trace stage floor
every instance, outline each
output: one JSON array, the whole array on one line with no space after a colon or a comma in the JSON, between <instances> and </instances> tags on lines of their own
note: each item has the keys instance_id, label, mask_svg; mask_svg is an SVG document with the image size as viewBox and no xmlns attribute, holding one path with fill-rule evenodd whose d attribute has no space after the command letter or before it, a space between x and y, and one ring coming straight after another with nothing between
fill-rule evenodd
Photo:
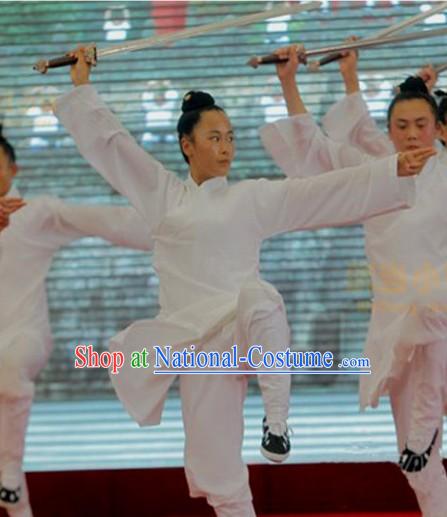
<instances>
[{"instance_id":1,"label":"stage floor","mask_svg":"<svg viewBox=\"0 0 447 517\"><path fill-rule=\"evenodd\" d=\"M126 413L118 400L95 400L56 402L35 402L33 409L27 439L25 462L26 471L46 471L162 467L183 466L183 433L179 398L168 398L161 426L149 428L139 428ZM396 461L396 448L390 411L386 400L378 409L359 413L357 393L332 387L319 389L301 389L292 395L290 423L293 429L291 456L287 463L355 462ZM243 455L249 464L265 463L259 452L263 411L260 395L248 395L245 407L245 433Z\"/></svg>"},{"instance_id":2,"label":"stage floor","mask_svg":"<svg viewBox=\"0 0 447 517\"><path fill-rule=\"evenodd\" d=\"M420 517L420 513L360 513L356 512L357 513L322 513L314 514L316 513L308 514L269 514L258 516L261 517Z\"/></svg>"}]
</instances>

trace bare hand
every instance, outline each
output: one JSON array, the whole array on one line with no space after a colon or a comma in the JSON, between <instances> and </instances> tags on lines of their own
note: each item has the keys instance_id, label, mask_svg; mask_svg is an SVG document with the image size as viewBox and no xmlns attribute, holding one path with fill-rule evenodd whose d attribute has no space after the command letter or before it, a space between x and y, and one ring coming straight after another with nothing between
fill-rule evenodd
<instances>
[{"instance_id":1,"label":"bare hand","mask_svg":"<svg viewBox=\"0 0 447 517\"><path fill-rule=\"evenodd\" d=\"M71 66L70 75L74 86L77 86L89 83L90 72L91 66L86 60L84 52L85 52L85 47L80 46L75 50L67 54L70 56L77 57L77 63Z\"/></svg>"},{"instance_id":2,"label":"bare hand","mask_svg":"<svg viewBox=\"0 0 447 517\"><path fill-rule=\"evenodd\" d=\"M287 59L287 62L279 63L276 64L276 72L278 77L281 82L288 81L295 81L295 77L299 66L299 61L298 56L299 52L304 50L303 45L291 45L291 46L280 48L275 50L274 54L283 59Z\"/></svg>"},{"instance_id":3,"label":"bare hand","mask_svg":"<svg viewBox=\"0 0 447 517\"><path fill-rule=\"evenodd\" d=\"M26 203L20 198L8 198L0 197L0 230L2 230L9 225L9 218L11 214L23 207Z\"/></svg>"},{"instance_id":4,"label":"bare hand","mask_svg":"<svg viewBox=\"0 0 447 517\"><path fill-rule=\"evenodd\" d=\"M0 197L0 212L10 214L25 206L25 202L22 198L18 198Z\"/></svg>"},{"instance_id":5,"label":"bare hand","mask_svg":"<svg viewBox=\"0 0 447 517\"><path fill-rule=\"evenodd\" d=\"M340 73L344 76L357 76L358 51L354 50L346 51L342 52L344 56L339 62ZM359 37L355 36L351 36L344 41L348 43L354 42L359 40Z\"/></svg>"},{"instance_id":6,"label":"bare hand","mask_svg":"<svg viewBox=\"0 0 447 517\"><path fill-rule=\"evenodd\" d=\"M433 66L431 65L426 65L416 74L423 79L429 91L430 92L431 92L437 81L438 76Z\"/></svg>"},{"instance_id":7,"label":"bare hand","mask_svg":"<svg viewBox=\"0 0 447 517\"><path fill-rule=\"evenodd\" d=\"M398 176L402 177L416 175L420 173L425 165L428 159L433 156L437 153L436 149L432 147L427 147L429 148L424 148L415 150L402 152L398 154Z\"/></svg>"}]
</instances>

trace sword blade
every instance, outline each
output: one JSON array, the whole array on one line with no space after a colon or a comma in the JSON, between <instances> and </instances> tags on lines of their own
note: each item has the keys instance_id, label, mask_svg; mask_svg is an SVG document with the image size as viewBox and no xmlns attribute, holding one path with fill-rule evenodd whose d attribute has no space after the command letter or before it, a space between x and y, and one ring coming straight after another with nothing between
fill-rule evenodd
<instances>
[{"instance_id":1,"label":"sword blade","mask_svg":"<svg viewBox=\"0 0 447 517\"><path fill-rule=\"evenodd\" d=\"M415 40L431 38L443 36L447 34L447 28L442 29L428 30L399 35L391 36L390 37L356 41L333 46L329 46L316 49L306 50L299 50L298 55L299 59L302 63L306 63L308 57L335 52L341 52L349 50L354 50L406 42ZM271 64L288 61L285 59L281 59L275 54L271 54L266 56L255 56L249 60L247 64L255 69L260 65L267 64Z\"/></svg>"},{"instance_id":2,"label":"sword blade","mask_svg":"<svg viewBox=\"0 0 447 517\"><path fill-rule=\"evenodd\" d=\"M435 5L431 8L425 11L382 30L364 38L360 41L363 41L385 37L395 34L404 30L431 16L447 9L447 1ZM309 71L313 72L318 71L320 66L339 60L343 57L343 53L332 53L317 61L309 63L308 66Z\"/></svg>"},{"instance_id":3,"label":"sword blade","mask_svg":"<svg viewBox=\"0 0 447 517\"><path fill-rule=\"evenodd\" d=\"M388 36L394 34L412 26L421 21L433 15L443 11L447 9L447 1L443 2L437 3L431 8L414 16L407 19L388 28L382 30L365 39L375 39Z\"/></svg>"},{"instance_id":4,"label":"sword blade","mask_svg":"<svg viewBox=\"0 0 447 517\"><path fill-rule=\"evenodd\" d=\"M290 14L295 14L316 9L321 6L321 1L314 1L304 4L275 8L260 12L226 20L198 26L186 29L169 34L159 35L109 47L105 49L98 49L97 54L98 58L125 52L130 52L144 49L155 46L159 46L170 43L220 30L244 26L268 19Z\"/></svg>"},{"instance_id":5,"label":"sword blade","mask_svg":"<svg viewBox=\"0 0 447 517\"><path fill-rule=\"evenodd\" d=\"M380 38L363 40L333 46L323 47L322 48L305 51L304 54L307 57L318 55L330 52L340 51L354 50L398 43L416 40L443 36L447 34L447 28L442 29L428 30L399 35L392 36L384 38Z\"/></svg>"}]
</instances>

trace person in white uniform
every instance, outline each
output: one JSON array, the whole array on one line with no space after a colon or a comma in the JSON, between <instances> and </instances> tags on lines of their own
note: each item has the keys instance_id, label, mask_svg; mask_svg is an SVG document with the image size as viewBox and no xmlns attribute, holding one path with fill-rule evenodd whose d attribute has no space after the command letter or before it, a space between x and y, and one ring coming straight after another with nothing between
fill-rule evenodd
<instances>
[{"instance_id":1,"label":"person in white uniform","mask_svg":"<svg viewBox=\"0 0 447 517\"><path fill-rule=\"evenodd\" d=\"M228 351L234 342L245 344L244 338L255 338L258 331L262 342L277 332L273 306L282 307L276 292L259 277L259 254L262 240L283 232L350 223L409 205L414 179L397 177L417 173L434 150L407 153L376 163L336 172L325 178L280 181L248 180L229 185L226 178L234 155L234 131L224 111L215 105L211 96L202 92L189 92L184 98L178 129L181 151L189 165L190 177L183 182L142 149L105 105L89 81L89 69L81 49L73 53L79 59L72 69L73 90L56 101L55 113L74 139L82 155L114 188L127 197L146 220L154 241L154 266L160 278L160 313L155 319L136 322L111 340L111 349L123 351L127 359L144 347L168 345L180 352L192 344L200 351ZM255 515L248 480L248 471L241 458L243 431L243 404L246 391L247 375L180 375L180 388L185 435L185 469L191 497L205 496L219 517L249 517ZM155 375L151 369L133 369L128 361L112 380L118 395L131 415L142 425L155 425L159 423L168 389L177 375ZM264 398L278 399L277 384L262 387ZM266 435L275 435L267 415ZM269 400L265 405L269 415Z\"/></svg>"},{"instance_id":2,"label":"person in white uniform","mask_svg":"<svg viewBox=\"0 0 447 517\"><path fill-rule=\"evenodd\" d=\"M25 477L22 471L25 436L33 398L35 378L48 361L52 346L45 287L45 278L50 267L53 255L61 247L84 236L99 236L114 244L149 251L153 245L147 230L147 224L132 207L120 206L105 206L71 205L53 197L40 197L27 201L25 206L10 217L9 224L0 234L0 465L0 506L5 507L11 517L30 517L32 513L28 498ZM0 196L18 198L19 194L11 183L18 170L14 149L3 137L0 141Z\"/></svg>"},{"instance_id":3,"label":"person in white uniform","mask_svg":"<svg viewBox=\"0 0 447 517\"><path fill-rule=\"evenodd\" d=\"M447 483L439 449L442 443L443 415L447 406L444 349L446 345L446 299L443 257L447 257L445 246L436 237L444 222L440 197L430 198L430 189L421 185L420 190L424 190L425 210L423 202L415 204L419 215L425 222L434 226L430 233L433 239L430 247L414 261L412 279L413 287L417 286L414 303L421 303L420 311L430 312L425 325L429 330L424 340L428 345L436 336L440 336L441 344L431 345L422 351L418 351L409 369L403 374L402 382L391 381L389 389L398 433L398 443L401 454L399 463L415 492L424 517L444 515L447 502ZM324 126L331 138L345 141L376 157L389 155L399 148L399 142L392 138L391 121L388 116L388 135L380 130L371 116L358 90L357 59L356 53L350 53L339 63L347 95L342 101L334 105L323 120ZM429 65L421 69L415 77L409 77L398 89L401 93L392 102L405 102L406 109L402 118L398 121L397 129L406 133L408 146L414 146L417 134L427 129L427 121L416 108L420 100L426 100L434 115L436 106L429 94L436 84L438 77L433 67ZM445 149L446 126L445 121L446 103L441 100L438 108L438 130L435 136L443 145L438 154L437 164L432 173L433 179L431 189L445 189L447 166L447 153ZM414 328L414 322L403 328L403 336ZM432 441L436 448L433 457L428 464L432 448ZM389 267L385 274L395 273ZM345 122L339 123L342 112ZM442 90L434 93L442 95ZM414 246L421 244L416 240ZM428 437L434 431L433 438ZM366 394L367 384L363 389ZM425 302L427 307L421 305Z\"/></svg>"},{"instance_id":4,"label":"person in white uniform","mask_svg":"<svg viewBox=\"0 0 447 517\"><path fill-rule=\"evenodd\" d=\"M372 218L364 224L367 255L371 271L374 298L370 325L364 354L371 359L372 375L360 379L361 406L377 406L380 395L390 394L400 453L399 464L415 492L424 517L445 517L447 505L447 481L439 450L442 436L442 422L447 400L447 284L446 271L447 243L444 230L447 219L444 208L447 191L446 165L442 156L430 158L416 184L417 192L415 205L410 210ZM290 118L266 126L261 132L264 145L289 177L317 175L335 167L359 165L372 158L351 146L327 138L317 126L303 104L295 80L297 64L296 51L281 49L278 53L290 57L288 65L277 66L289 111ZM370 154L383 156L389 154L391 140L395 153L434 145L439 133L436 104L427 91L421 92L418 88L425 87L422 79L413 78L401 85L400 92L393 100L388 111L388 126L390 141L373 133L370 118L364 124L367 107L356 92L352 110L345 98L343 110L335 109L325 118L325 126L330 134L356 143L358 148L367 141Z\"/></svg>"}]
</instances>

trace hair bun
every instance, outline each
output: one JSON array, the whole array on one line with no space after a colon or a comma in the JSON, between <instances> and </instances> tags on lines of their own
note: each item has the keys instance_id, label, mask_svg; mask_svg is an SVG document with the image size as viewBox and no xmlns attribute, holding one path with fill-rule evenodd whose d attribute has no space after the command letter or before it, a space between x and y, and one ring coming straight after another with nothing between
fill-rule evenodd
<instances>
[{"instance_id":1,"label":"hair bun","mask_svg":"<svg viewBox=\"0 0 447 517\"><path fill-rule=\"evenodd\" d=\"M429 95L428 89L425 83L421 77L417 76L409 76L404 82L399 85L400 92L419 92L424 94Z\"/></svg>"},{"instance_id":2,"label":"hair bun","mask_svg":"<svg viewBox=\"0 0 447 517\"><path fill-rule=\"evenodd\" d=\"M447 97L447 92L446 92L442 90L437 90L433 93L438 97L443 98Z\"/></svg>"},{"instance_id":3,"label":"hair bun","mask_svg":"<svg viewBox=\"0 0 447 517\"><path fill-rule=\"evenodd\" d=\"M181 108L183 113L193 111L201 108L214 106L215 104L214 98L209 94L205 92L199 91L189 91L184 95Z\"/></svg>"}]
</instances>

